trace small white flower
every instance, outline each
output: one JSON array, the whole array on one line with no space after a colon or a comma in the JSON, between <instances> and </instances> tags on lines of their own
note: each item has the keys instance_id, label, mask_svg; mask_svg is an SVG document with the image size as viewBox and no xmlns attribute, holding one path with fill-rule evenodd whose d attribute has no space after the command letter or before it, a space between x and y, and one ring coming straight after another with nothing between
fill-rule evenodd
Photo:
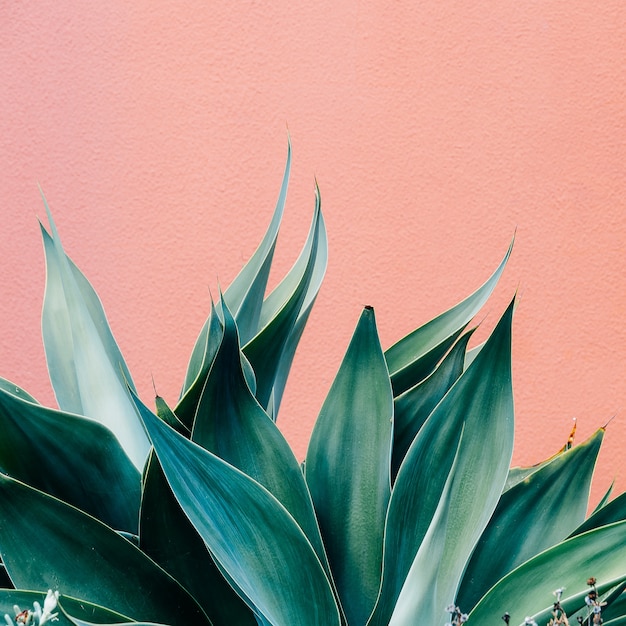
<instances>
[{"instance_id":1,"label":"small white flower","mask_svg":"<svg viewBox=\"0 0 626 626\"><path fill-rule=\"evenodd\" d=\"M526 616L524 622L525 626L537 626L537 624L535 621L535 620L528 616Z\"/></svg>"},{"instance_id":2,"label":"small white flower","mask_svg":"<svg viewBox=\"0 0 626 626\"><path fill-rule=\"evenodd\" d=\"M456 606L453 604L451 604L447 606L445 610L448 613L455 613L456 611Z\"/></svg>"},{"instance_id":3,"label":"small white flower","mask_svg":"<svg viewBox=\"0 0 626 626\"><path fill-rule=\"evenodd\" d=\"M468 619L468 614L462 613L464 614L461 614L459 619L460 621L460 623L465 623Z\"/></svg>"}]
</instances>

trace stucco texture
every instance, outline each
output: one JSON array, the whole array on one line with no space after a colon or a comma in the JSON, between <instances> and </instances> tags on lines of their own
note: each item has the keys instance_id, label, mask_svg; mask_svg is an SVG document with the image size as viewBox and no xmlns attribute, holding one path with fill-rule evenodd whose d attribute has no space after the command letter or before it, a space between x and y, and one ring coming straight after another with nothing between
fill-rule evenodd
<instances>
[{"instance_id":1,"label":"stucco texture","mask_svg":"<svg viewBox=\"0 0 626 626\"><path fill-rule=\"evenodd\" d=\"M580 441L610 420L592 492L596 501L614 477L618 491L626 488L626 276L625 271L626 199L626 4L621 0L503 0L498 2L345 0L316 2L108 1L0 2L0 216L0 375L18 383L46 404L54 404L41 342L40 312L44 286L44 264L37 217L44 217L37 184L45 191L66 249L97 289L141 395L151 401L153 376L159 394L175 402L193 342L209 310L209 291L230 282L262 236L278 194L289 132L293 141L294 167L273 282L293 263L306 234L314 203L314 178L319 182L329 235L330 256L327 276L296 359L279 422L300 458L363 305L374 305L384 347L478 288L497 265L515 232L513 256L484 316L476 341L485 337L515 292L520 295L514 323L515 463L534 463L553 453L565 442L575 416Z\"/></svg>"}]
</instances>

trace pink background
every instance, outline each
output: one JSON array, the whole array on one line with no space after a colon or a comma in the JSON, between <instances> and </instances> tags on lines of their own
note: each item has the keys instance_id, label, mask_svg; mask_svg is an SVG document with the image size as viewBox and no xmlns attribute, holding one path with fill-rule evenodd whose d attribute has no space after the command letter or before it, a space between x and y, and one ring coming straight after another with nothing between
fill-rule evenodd
<instances>
[{"instance_id":1,"label":"pink background","mask_svg":"<svg viewBox=\"0 0 626 626\"><path fill-rule=\"evenodd\" d=\"M517 417L516 463L533 463L556 451L566 440L573 416L578 418L580 441L611 418L596 477L595 500L615 476L618 490L626 489L626 378L625 167L626 4L621 0L507 0L477 3L448 0L400 3L378 0L241 2L138 0L83 3L42 1L0 3L0 205L2 219L0 269L0 375L18 383L48 405L53 403L39 332L45 268L36 216L44 217L36 183L46 192L67 250L96 287L142 396L151 399L153 375L160 395L175 402L193 342L209 309L208 289L228 284L262 237L278 192L290 129L294 148L294 169L277 261L281 272L289 268L304 240L313 208L313 177L321 187L330 245L329 271L299 352L279 422L299 457L303 455L313 422L344 352L363 304L374 305L384 347L476 289L496 267L516 230L514 254L486 314L482 338L518 288L521 296L514 325L514 382Z\"/></svg>"}]
</instances>

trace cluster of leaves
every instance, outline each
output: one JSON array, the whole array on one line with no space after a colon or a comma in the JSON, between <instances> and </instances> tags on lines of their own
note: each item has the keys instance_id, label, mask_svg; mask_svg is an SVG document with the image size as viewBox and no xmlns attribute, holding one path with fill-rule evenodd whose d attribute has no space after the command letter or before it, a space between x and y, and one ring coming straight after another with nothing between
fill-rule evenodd
<instances>
[{"instance_id":1,"label":"cluster of leaves","mask_svg":"<svg viewBox=\"0 0 626 626\"><path fill-rule=\"evenodd\" d=\"M511 303L485 343L468 351L469 324L494 289L511 250L487 282L469 297L383 351L373 309L365 306L313 431L304 465L298 462L275 423L291 363L326 268L327 240L318 194L311 228L300 257L279 285L266 296L266 286L284 206L291 159L289 155L277 207L261 246L213 307L193 349L180 397L174 408L157 396L154 413L139 398L95 291L64 251L49 211L50 231L41 226L48 269L42 327L49 371L60 410L46 408L15 384L0 379L0 553L2 560L0 611L43 601L42 588L59 590L59 623L132 623L301 626L402 626L418 623L442 625L449 620L444 608L454 602L456 618L470 626L487 624L509 611L514 624L524 624L524 615L545 624L553 615L552 589L568 589L560 603L569 616L585 609L585 576L596 575L606 625L626 624L626 499L609 497L585 520L592 472L604 430L533 467L509 469L513 445L513 399L511 379Z\"/></svg>"}]
</instances>

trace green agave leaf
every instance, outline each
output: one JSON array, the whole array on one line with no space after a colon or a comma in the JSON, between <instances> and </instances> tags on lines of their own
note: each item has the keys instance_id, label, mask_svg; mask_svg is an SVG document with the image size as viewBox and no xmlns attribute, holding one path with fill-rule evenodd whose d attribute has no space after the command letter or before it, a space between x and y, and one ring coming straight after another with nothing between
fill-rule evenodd
<instances>
[{"instance_id":1,"label":"green agave leaf","mask_svg":"<svg viewBox=\"0 0 626 626\"><path fill-rule=\"evenodd\" d=\"M193 426L198 402L207 376L221 342L222 334L222 324L212 300L210 314L195 345L187 375L179 401L173 412L190 431ZM201 350L201 357L195 354ZM191 372L192 363L195 371ZM193 380L188 379L193 373Z\"/></svg>"},{"instance_id":2,"label":"green agave leaf","mask_svg":"<svg viewBox=\"0 0 626 626\"><path fill-rule=\"evenodd\" d=\"M65 411L90 417L101 422L113 432L135 466L141 471L149 449L149 443L126 390L128 381L132 388L131 378L108 324L101 302L86 278L65 254L48 207L44 200L52 232L52 236L41 226L46 258L46 285L42 318L42 327L45 351L52 384L60 408Z\"/></svg>"},{"instance_id":3,"label":"green agave leaf","mask_svg":"<svg viewBox=\"0 0 626 626\"><path fill-rule=\"evenodd\" d=\"M268 406L270 415L275 421L282 398L289 371L291 367L297 346L302 335L311 310L321 286L327 265L328 255L328 245L326 229L321 210L321 198L319 190L316 184L315 197L316 208L309 233L303 249L296 262L287 275L271 293L264 302L259 323L259 328L264 328L279 312L296 288L305 272L309 257L314 256L314 263L311 280L304 298L301 309L293 328L286 341L274 381L271 401ZM314 250L313 246L314 241L318 242Z\"/></svg>"},{"instance_id":4,"label":"green agave leaf","mask_svg":"<svg viewBox=\"0 0 626 626\"><path fill-rule=\"evenodd\" d=\"M209 622L193 599L180 585L130 542L99 521L57 499L8 477L0 475L0 554L15 587L27 589L57 589L65 594L106 607L137 620L173 623L190 623L205 624Z\"/></svg>"},{"instance_id":5,"label":"green agave leaf","mask_svg":"<svg viewBox=\"0 0 626 626\"><path fill-rule=\"evenodd\" d=\"M395 398L396 397L417 385L430 375L461 335L465 326L458 330L424 354L420 356L407 366L395 373L391 375L391 381Z\"/></svg>"},{"instance_id":6,"label":"green agave leaf","mask_svg":"<svg viewBox=\"0 0 626 626\"><path fill-rule=\"evenodd\" d=\"M436 571L422 571L414 589L415 597L429 597L428 611L439 611L453 600L466 562L496 506L505 481L513 447L513 404L511 380L511 328L514 300L504 314L476 359L451 388L427 419L408 451L398 473L390 501L385 531L383 575L380 595L374 612L369 622L371 626L387 626L418 551L442 551L442 559L431 559L428 567ZM457 449L461 431L464 435L451 488L449 511L445 523L432 527L432 520L439 506L453 461L452 452ZM437 582L434 588L424 590L418 586L432 578ZM410 612L406 608L398 607L397 620L401 614L406 621ZM421 613L411 618L421 622Z\"/></svg>"},{"instance_id":7,"label":"green agave leaf","mask_svg":"<svg viewBox=\"0 0 626 626\"><path fill-rule=\"evenodd\" d=\"M23 400L37 404L39 404L37 400L20 387L9 381L3 378L0 378L0 389L9 393Z\"/></svg>"},{"instance_id":8,"label":"green agave leaf","mask_svg":"<svg viewBox=\"0 0 626 626\"><path fill-rule=\"evenodd\" d=\"M283 179L277 204L270 224L261 244L224 293L224 299L235 317L241 338L242 344L247 343L257 333L258 323L279 229L283 214L286 199L291 163L291 143L289 140L287 156Z\"/></svg>"},{"instance_id":9,"label":"green agave leaf","mask_svg":"<svg viewBox=\"0 0 626 626\"><path fill-rule=\"evenodd\" d=\"M125 616L95 604L67 596L61 595L58 603L59 610L61 604L71 613L84 620L88 619L95 623L126 623L130 621ZM8 614L11 618L15 618L14 606L18 606L21 610L32 609L34 601L43 606L46 593L37 591L33 591L9 589L0 589L0 615ZM72 626L73 623L62 608L59 612L58 619L53 622L58 626Z\"/></svg>"},{"instance_id":10,"label":"green agave leaf","mask_svg":"<svg viewBox=\"0 0 626 626\"><path fill-rule=\"evenodd\" d=\"M452 464L445 483L436 509L423 542L414 559L398 598L393 613L389 622L389 626L400 626L416 623L416 615L419 615L420 623L436 623L440 607L433 607L432 598L433 592L437 587L437 569L432 567L432 561L437 562L444 558L445 541L432 541L433 536L445 536L449 521L450 508L452 501L452 487L457 473L459 453L462 443L463 431L462 427Z\"/></svg>"},{"instance_id":11,"label":"green agave leaf","mask_svg":"<svg viewBox=\"0 0 626 626\"><path fill-rule=\"evenodd\" d=\"M316 260L320 229L323 224L320 217L319 203L316 207L313 223L313 234L309 253L306 264L295 289L268 323L246 344L243 334L240 339L243 346L243 352L251 364L256 375L257 383L256 396L260 404L265 408L269 406L275 381L282 364L284 365L283 356L289 344L289 338L295 331L297 321L303 311L309 292L309 288L315 274Z\"/></svg>"},{"instance_id":12,"label":"green agave leaf","mask_svg":"<svg viewBox=\"0 0 626 626\"><path fill-rule=\"evenodd\" d=\"M136 532L141 494L140 475L121 448L117 440L107 428L92 420L47 408L23 399L0 389L0 470L5 473L36 488L59 498L98 518L115 529Z\"/></svg>"},{"instance_id":13,"label":"green agave leaf","mask_svg":"<svg viewBox=\"0 0 626 626\"><path fill-rule=\"evenodd\" d=\"M318 417L311 438L307 454L305 470L340 599L349 625L365 624L377 598L382 561L382 544L384 524L390 493L390 461L392 437L393 401L388 372L378 337L373 309L367 306L362 313L343 361Z\"/></svg>"},{"instance_id":14,"label":"green agave leaf","mask_svg":"<svg viewBox=\"0 0 626 626\"><path fill-rule=\"evenodd\" d=\"M311 545L298 525L287 511L265 488L245 474L194 443L181 436L157 418L135 397L138 411L145 424L168 482L181 507L200 535L219 564L253 605L253 609L275 626L310 626L339 624L340 618L327 577Z\"/></svg>"},{"instance_id":15,"label":"green agave leaf","mask_svg":"<svg viewBox=\"0 0 626 626\"><path fill-rule=\"evenodd\" d=\"M609 502L611 497L614 486L614 481L613 481L596 506L593 512L594 513L598 512L602 508Z\"/></svg>"},{"instance_id":16,"label":"green agave leaf","mask_svg":"<svg viewBox=\"0 0 626 626\"><path fill-rule=\"evenodd\" d=\"M182 422L172 410L164 399L157 395L155 398L155 405L157 416L183 436L190 437L191 433L190 429Z\"/></svg>"},{"instance_id":17,"label":"green agave leaf","mask_svg":"<svg viewBox=\"0 0 626 626\"><path fill-rule=\"evenodd\" d=\"M151 453L147 466L141 509L140 534L140 548L187 589L203 609L215 626L256 626L256 621L251 611L222 576L209 553L204 542L183 512L171 490L155 455Z\"/></svg>"},{"instance_id":18,"label":"green agave leaf","mask_svg":"<svg viewBox=\"0 0 626 626\"><path fill-rule=\"evenodd\" d=\"M587 509L592 475L605 429L599 429L590 439L558 456L509 490L504 493L468 564L455 603L466 612L475 605L491 586L519 565L542 551L563 540L584 520Z\"/></svg>"},{"instance_id":19,"label":"green agave leaf","mask_svg":"<svg viewBox=\"0 0 626 626\"><path fill-rule=\"evenodd\" d=\"M622 586L622 590L620 594L616 596L610 604L602 610L602 614L605 625L611 623L615 620L626 619L626 594L623 590L623 584Z\"/></svg>"},{"instance_id":20,"label":"green agave leaf","mask_svg":"<svg viewBox=\"0 0 626 626\"><path fill-rule=\"evenodd\" d=\"M392 461L392 475L394 479L410 445L427 418L435 407L462 373L466 347L473 330L463 336L432 374L412 388L394 398L394 439Z\"/></svg>"},{"instance_id":21,"label":"green agave leaf","mask_svg":"<svg viewBox=\"0 0 626 626\"><path fill-rule=\"evenodd\" d=\"M464 300L406 336L388 349L385 354L389 370L393 379L400 376L403 369L410 367L413 362L466 326L476 314L487 300L495 287L504 269L512 250L513 242L511 242L508 250L497 269L487 281L476 291Z\"/></svg>"},{"instance_id":22,"label":"green agave leaf","mask_svg":"<svg viewBox=\"0 0 626 626\"><path fill-rule=\"evenodd\" d=\"M554 597L545 590L564 588L566 594L561 602L569 615L584 606L584 597L588 590L585 580L592 575L603 584L597 590L603 593L626 579L626 522L618 522L571 538L541 553L514 570L497 583L481 600L470 613L467 626L481 626L507 611L516 618L510 624L522 624L525 616L530 616L540 623L546 623L551 615Z\"/></svg>"},{"instance_id":23,"label":"green agave leaf","mask_svg":"<svg viewBox=\"0 0 626 626\"><path fill-rule=\"evenodd\" d=\"M571 534L571 536L578 535L590 530L619 521L626 520L626 492L618 496L603 507L597 510L577 528Z\"/></svg>"},{"instance_id":24,"label":"green agave leaf","mask_svg":"<svg viewBox=\"0 0 626 626\"><path fill-rule=\"evenodd\" d=\"M321 561L325 563L325 554L310 495L298 462L284 437L253 395L247 384L242 366L237 327L228 307L222 302L224 321L223 337L200 399L192 436L193 441L248 475L262 485L280 501L298 523L309 539Z\"/></svg>"}]
</instances>

